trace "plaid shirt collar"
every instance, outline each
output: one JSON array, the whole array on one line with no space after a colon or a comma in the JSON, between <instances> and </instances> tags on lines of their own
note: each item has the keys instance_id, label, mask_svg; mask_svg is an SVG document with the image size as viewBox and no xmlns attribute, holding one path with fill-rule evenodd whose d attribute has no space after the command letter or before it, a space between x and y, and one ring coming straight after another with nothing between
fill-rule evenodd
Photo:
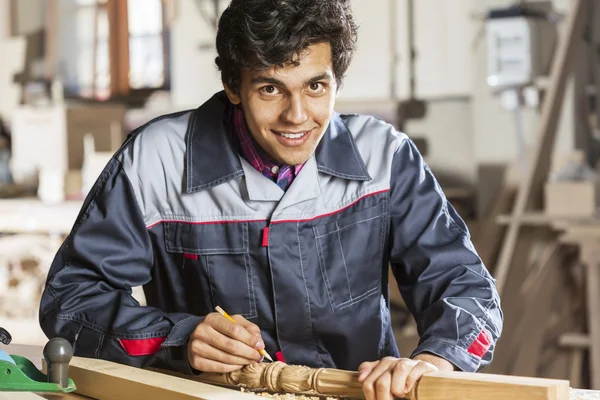
<instances>
[{"instance_id":1,"label":"plaid shirt collar","mask_svg":"<svg viewBox=\"0 0 600 400\"><path fill-rule=\"evenodd\" d=\"M305 163L293 166L275 163L255 141L250 133L246 124L243 110L241 106L229 105L227 114L229 133L236 150L258 171L265 176L273 181L285 191L300 172Z\"/></svg>"}]
</instances>

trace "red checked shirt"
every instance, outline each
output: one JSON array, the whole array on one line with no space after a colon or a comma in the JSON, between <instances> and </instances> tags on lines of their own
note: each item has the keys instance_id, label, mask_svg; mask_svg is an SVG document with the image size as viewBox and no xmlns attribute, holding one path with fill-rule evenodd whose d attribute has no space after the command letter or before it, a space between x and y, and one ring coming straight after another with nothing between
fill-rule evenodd
<instances>
[{"instance_id":1,"label":"red checked shirt","mask_svg":"<svg viewBox=\"0 0 600 400\"><path fill-rule=\"evenodd\" d=\"M275 163L255 141L251 135L246 124L243 110L241 106L234 106L232 105L228 107L228 115L227 122L231 138L237 150L244 159L249 162L252 166L266 177L272 180L285 191L289 188L293 180L300 172L305 163L295 166Z\"/></svg>"}]
</instances>

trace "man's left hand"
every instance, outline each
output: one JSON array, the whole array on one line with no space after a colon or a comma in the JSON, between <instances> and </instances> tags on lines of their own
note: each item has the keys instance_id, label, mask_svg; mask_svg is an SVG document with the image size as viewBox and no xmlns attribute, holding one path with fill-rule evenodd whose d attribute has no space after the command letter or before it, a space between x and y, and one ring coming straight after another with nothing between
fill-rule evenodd
<instances>
[{"instance_id":1,"label":"man's left hand","mask_svg":"<svg viewBox=\"0 0 600 400\"><path fill-rule=\"evenodd\" d=\"M396 397L403 398L410 392L417 381L425 374L438 371L451 371L455 369L451 363L444 359L431 354L419 354L412 359L404 358L386 357L379 361L369 362L362 363L359 368L359 382L363 382L363 391L367 400L392 400Z\"/></svg>"}]
</instances>

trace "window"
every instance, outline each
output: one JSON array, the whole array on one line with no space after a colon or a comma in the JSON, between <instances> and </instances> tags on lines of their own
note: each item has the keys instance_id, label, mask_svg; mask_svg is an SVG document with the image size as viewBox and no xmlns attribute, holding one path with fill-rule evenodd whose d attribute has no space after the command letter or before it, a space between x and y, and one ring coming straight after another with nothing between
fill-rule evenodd
<instances>
[{"instance_id":1,"label":"window","mask_svg":"<svg viewBox=\"0 0 600 400\"><path fill-rule=\"evenodd\" d=\"M55 48L48 51L48 64L50 68L50 77L60 79L63 83L66 95L100 100L131 95L142 92L168 88L168 35L164 14L164 0L50 0L51 9L48 30L50 46Z\"/></svg>"}]
</instances>

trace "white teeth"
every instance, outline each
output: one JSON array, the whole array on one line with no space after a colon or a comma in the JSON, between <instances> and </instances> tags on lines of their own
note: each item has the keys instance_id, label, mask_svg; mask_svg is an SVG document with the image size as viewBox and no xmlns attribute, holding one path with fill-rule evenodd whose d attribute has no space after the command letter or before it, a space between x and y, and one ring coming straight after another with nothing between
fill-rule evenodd
<instances>
[{"instance_id":1,"label":"white teeth","mask_svg":"<svg viewBox=\"0 0 600 400\"><path fill-rule=\"evenodd\" d=\"M303 132L304 133L293 134L285 133L281 133L279 134L287 138L292 139L298 139L303 137L307 132Z\"/></svg>"}]
</instances>

